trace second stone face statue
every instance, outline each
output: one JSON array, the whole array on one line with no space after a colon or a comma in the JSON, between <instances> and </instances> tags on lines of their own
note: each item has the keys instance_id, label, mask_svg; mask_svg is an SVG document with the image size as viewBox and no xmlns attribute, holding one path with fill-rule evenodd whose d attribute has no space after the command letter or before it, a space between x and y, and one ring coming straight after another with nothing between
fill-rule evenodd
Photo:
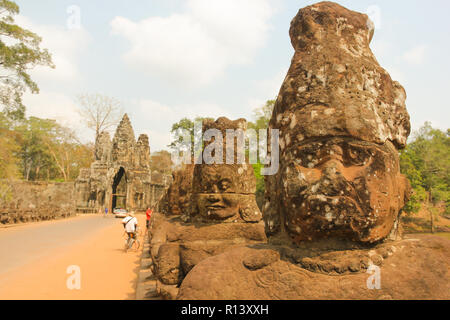
<instances>
[{"instance_id":1,"label":"second stone face statue","mask_svg":"<svg viewBox=\"0 0 450 320\"><path fill-rule=\"evenodd\" d=\"M215 121L208 120L203 123L202 133L206 133L211 129L215 135L205 141L202 150L211 151L210 155L218 162L209 164L202 158L202 163L187 165L174 173L174 183L169 189L167 196L168 202L168 211L164 217L158 213L152 215L153 223L149 230L150 250L153 261L153 271L157 280L157 292L166 299L174 299L178 293L178 286L196 265L205 259L244 245L251 245L267 241L261 212L257 206L255 197L256 183L253 168L250 164L238 163L238 138L231 140L231 131L245 133L246 121L242 119L232 121L226 118L220 118ZM234 161L226 161L227 149ZM188 210L188 202L191 206Z\"/></svg>"},{"instance_id":2,"label":"second stone face statue","mask_svg":"<svg viewBox=\"0 0 450 320\"><path fill-rule=\"evenodd\" d=\"M257 205L255 196L256 184L253 168L250 164L244 163L238 164L238 139L233 139L233 145L227 143L228 134L236 134L238 129L244 135L246 127L246 121L243 119L232 121L223 117L213 121L208 120L203 123L203 133L211 129L222 136L221 143L216 144L216 148L213 152L221 151L222 164L206 164L204 163L195 165L193 180L193 204L191 215L193 219L205 221L236 222L256 222L262 219L261 213ZM232 163L227 165L227 150L233 157ZM205 148L218 140L216 136L210 141L205 143Z\"/></svg>"}]
</instances>

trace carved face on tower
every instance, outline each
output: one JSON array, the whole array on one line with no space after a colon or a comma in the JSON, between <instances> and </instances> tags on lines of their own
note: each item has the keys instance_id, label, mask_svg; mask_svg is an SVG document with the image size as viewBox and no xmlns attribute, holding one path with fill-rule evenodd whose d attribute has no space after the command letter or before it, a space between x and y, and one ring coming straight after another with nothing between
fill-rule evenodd
<instances>
[{"instance_id":1,"label":"carved face on tower","mask_svg":"<svg viewBox=\"0 0 450 320\"><path fill-rule=\"evenodd\" d=\"M290 35L295 51L290 68L281 88L270 123L270 129L279 129L280 169L278 174L266 178L266 187L264 215L269 235L285 231L295 242L332 238L368 243L376 242L384 239L397 230L400 211L409 195L408 181L400 174L398 150L404 148L410 131L409 116L405 106L406 92L398 82L393 81L387 72L379 66L369 46L373 33L373 25L365 14L355 13L332 2L324 2L301 9L291 23Z\"/></svg>"},{"instance_id":2,"label":"carved face on tower","mask_svg":"<svg viewBox=\"0 0 450 320\"><path fill-rule=\"evenodd\" d=\"M111 146L111 141L110 136L108 132L101 132L98 136L96 140L95 147L95 154L96 160L103 162L109 162L110 158Z\"/></svg>"}]
</instances>

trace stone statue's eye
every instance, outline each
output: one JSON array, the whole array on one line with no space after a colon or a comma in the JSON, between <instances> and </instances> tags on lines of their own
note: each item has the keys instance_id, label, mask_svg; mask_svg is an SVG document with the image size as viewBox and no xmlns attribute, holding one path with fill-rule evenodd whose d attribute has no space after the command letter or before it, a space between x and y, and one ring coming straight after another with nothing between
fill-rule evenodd
<instances>
[{"instance_id":1,"label":"stone statue's eye","mask_svg":"<svg viewBox=\"0 0 450 320\"><path fill-rule=\"evenodd\" d=\"M360 151L359 150L351 149L349 151L350 158L354 160L358 159L360 155Z\"/></svg>"},{"instance_id":2,"label":"stone statue's eye","mask_svg":"<svg viewBox=\"0 0 450 320\"><path fill-rule=\"evenodd\" d=\"M300 165L306 168L313 168L317 162L317 154L310 150L306 150L304 151L303 151L300 158L301 158L301 161Z\"/></svg>"},{"instance_id":3,"label":"stone statue's eye","mask_svg":"<svg viewBox=\"0 0 450 320\"><path fill-rule=\"evenodd\" d=\"M352 165L365 165L369 159L370 157L369 153L365 150L354 147L349 146L348 153L348 157Z\"/></svg>"}]
</instances>

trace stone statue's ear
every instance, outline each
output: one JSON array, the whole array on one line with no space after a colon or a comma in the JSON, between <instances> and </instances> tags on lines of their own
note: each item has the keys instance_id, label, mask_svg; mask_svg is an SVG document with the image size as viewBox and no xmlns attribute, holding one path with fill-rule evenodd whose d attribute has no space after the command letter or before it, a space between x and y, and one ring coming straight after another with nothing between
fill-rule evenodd
<instances>
[{"instance_id":1,"label":"stone statue's ear","mask_svg":"<svg viewBox=\"0 0 450 320\"><path fill-rule=\"evenodd\" d=\"M254 197L250 197L250 199L239 205L239 213L242 219L246 222L258 222L262 220L262 215L256 203L256 199Z\"/></svg>"},{"instance_id":2,"label":"stone statue's ear","mask_svg":"<svg viewBox=\"0 0 450 320\"><path fill-rule=\"evenodd\" d=\"M198 204L197 206L196 199L192 199L195 200L191 202L190 210L189 210L190 212L188 213L190 217L193 217L198 215L199 211Z\"/></svg>"}]
</instances>

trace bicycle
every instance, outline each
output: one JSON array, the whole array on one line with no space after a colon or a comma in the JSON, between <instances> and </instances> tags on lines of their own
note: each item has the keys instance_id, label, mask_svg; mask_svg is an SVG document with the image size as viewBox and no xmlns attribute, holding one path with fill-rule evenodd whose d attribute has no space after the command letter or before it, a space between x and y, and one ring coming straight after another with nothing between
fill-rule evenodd
<instances>
[{"instance_id":1,"label":"bicycle","mask_svg":"<svg viewBox=\"0 0 450 320\"><path fill-rule=\"evenodd\" d=\"M134 236L129 237L127 232L124 232L124 236L125 242L124 247L124 251L127 252L132 249L134 249L136 252L140 247L140 242L139 238L140 234L140 230L138 228L133 235Z\"/></svg>"}]
</instances>

